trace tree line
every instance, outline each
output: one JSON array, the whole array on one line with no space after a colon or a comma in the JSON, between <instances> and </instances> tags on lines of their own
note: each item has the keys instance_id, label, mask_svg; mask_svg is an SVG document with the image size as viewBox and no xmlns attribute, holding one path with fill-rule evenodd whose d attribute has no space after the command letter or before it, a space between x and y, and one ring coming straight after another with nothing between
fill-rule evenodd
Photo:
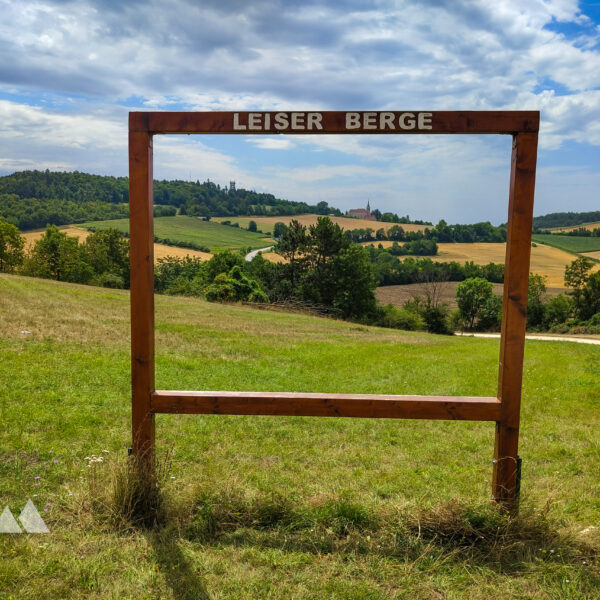
<instances>
[{"instance_id":1,"label":"tree line","mask_svg":"<svg viewBox=\"0 0 600 600\"><path fill-rule=\"evenodd\" d=\"M59 281L97 285L106 287L123 288L129 287L129 243L118 230L110 229L90 234L84 242L80 243L76 237L68 236L54 225L49 225L43 234L33 245L29 251L25 251L25 241L16 226L0 219L0 272L16 273L29 276L53 279Z\"/></svg>"},{"instance_id":2,"label":"tree line","mask_svg":"<svg viewBox=\"0 0 600 600\"><path fill-rule=\"evenodd\" d=\"M93 220L103 220L128 216L129 186L128 178L94 175L78 172L34 171L17 172L11 175L0 178L0 216L23 230L42 227L48 224L58 225ZM173 211L193 216L292 215L314 212L324 215L331 214L342 215L341 211L332 207L323 201L315 205L281 199L271 194L238 188L223 187L209 180L204 182L170 181L154 181L154 204L161 206L158 212L171 215Z\"/></svg>"},{"instance_id":3,"label":"tree line","mask_svg":"<svg viewBox=\"0 0 600 600\"><path fill-rule=\"evenodd\" d=\"M274 303L287 306L308 308L342 318L367 324L413 330L424 329L436 333L450 333L458 328L473 330L497 330L501 321L502 299L493 292L492 281L503 281L503 265L478 266L471 263L437 263L428 258L400 260L384 249L356 245L328 217L320 217L315 225L306 228L294 219L283 233L276 249L287 261L279 264L268 261L259 255L250 262L245 261L243 252L219 252L207 261L189 257L160 259L155 267L155 288L158 293L177 294L202 297L210 301ZM26 253L24 239L15 226L0 219L0 271L71 282L122 288L129 287L129 242L118 230L111 229L91 233L82 243L51 225ZM580 256L564 269L566 292L547 300L544 278L539 275L530 275L527 323L528 330L540 331L600 333L600 272L593 272L593 262ZM423 283L424 291L401 307L378 305L374 289L383 283ZM457 309L452 312L440 298L440 287L453 278L461 282L456 286Z\"/></svg>"},{"instance_id":4,"label":"tree line","mask_svg":"<svg viewBox=\"0 0 600 600\"><path fill-rule=\"evenodd\" d=\"M568 227L600 221L600 211L592 211L588 212L558 212L536 217L533 218L534 233L542 233L542 229L549 229L563 227Z\"/></svg>"}]
</instances>

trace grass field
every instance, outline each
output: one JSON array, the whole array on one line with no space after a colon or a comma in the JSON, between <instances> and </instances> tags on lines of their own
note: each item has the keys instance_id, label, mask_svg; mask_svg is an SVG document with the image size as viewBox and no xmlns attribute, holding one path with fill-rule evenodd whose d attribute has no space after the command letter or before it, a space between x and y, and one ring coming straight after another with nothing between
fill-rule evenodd
<instances>
[{"instance_id":1,"label":"grass field","mask_svg":"<svg viewBox=\"0 0 600 600\"><path fill-rule=\"evenodd\" d=\"M130 443L129 300L127 292L0 275L0 502L17 514L31 496L52 532L48 535L0 535L0 595L1 599L270 599L507 598L598 598L600 587L599 553L600 469L600 356L595 348L570 343L528 342L526 346L521 448L523 467L521 520L512 522L489 508L493 423L255 417L158 416L157 447L173 454L164 489L170 509L164 527L148 531L109 517L117 503L110 495ZM171 389L230 389L341 392L491 395L495 394L499 341L397 332L302 315L210 304L195 299L158 296L157 301L157 387Z\"/></svg>"},{"instance_id":2,"label":"grass field","mask_svg":"<svg viewBox=\"0 0 600 600\"><path fill-rule=\"evenodd\" d=\"M430 258L435 261L447 262L456 261L462 264L466 261L472 261L480 265L487 264L491 262L504 264L505 258L505 251L506 245L502 243L440 243L438 247L438 255ZM564 268L575 259L573 255L556 248L539 245L531 248L531 261L530 272L547 276L546 285L552 288L564 288ZM382 242L384 247L391 246L392 242Z\"/></svg>"},{"instance_id":3,"label":"grass field","mask_svg":"<svg viewBox=\"0 0 600 600\"><path fill-rule=\"evenodd\" d=\"M247 248L256 249L268 246L273 240L265 239L264 235L237 228L223 226L215 222L208 222L196 217L178 216L174 217L159 217L154 219L154 229L156 237L208 247L213 252L218 250L227 249ZM100 221L84 223L81 227L93 227L97 229L102 229L113 227L123 232L129 232L129 219L119 219L118 220Z\"/></svg>"},{"instance_id":4,"label":"grass field","mask_svg":"<svg viewBox=\"0 0 600 600\"><path fill-rule=\"evenodd\" d=\"M304 214L293 216L255 217L251 216L231 217L218 217L213 220L218 221L222 221L226 220L239 223L241 227L247 228L249 220L253 220L257 223L258 229L262 231L266 234L271 234L275 223L280 222L287 224L293 219L297 220L302 224L307 226L316 224L319 215L313 214ZM386 230L397 224L394 223L371 221L346 217L337 217L331 216L330 219L344 229L349 229L370 228L375 230L382 228ZM398 224L406 231L423 231L427 226L410 224Z\"/></svg>"},{"instance_id":5,"label":"grass field","mask_svg":"<svg viewBox=\"0 0 600 600\"><path fill-rule=\"evenodd\" d=\"M567 252L576 253L583 253L596 251L600 251L600 237L594 237L564 236L548 234L534 234L532 237L533 241L539 243L558 248Z\"/></svg>"},{"instance_id":6,"label":"grass field","mask_svg":"<svg viewBox=\"0 0 600 600\"><path fill-rule=\"evenodd\" d=\"M160 258L164 258L169 256L174 257L178 257L191 256L203 260L207 260L211 258L212 254L195 250L162 244L154 243L154 255L155 261ZM69 236L78 238L80 242L84 241L90 233L88 230L73 226L59 228ZM43 235L44 230L22 233L21 235L26 239L26 249L31 247L35 241Z\"/></svg>"}]
</instances>

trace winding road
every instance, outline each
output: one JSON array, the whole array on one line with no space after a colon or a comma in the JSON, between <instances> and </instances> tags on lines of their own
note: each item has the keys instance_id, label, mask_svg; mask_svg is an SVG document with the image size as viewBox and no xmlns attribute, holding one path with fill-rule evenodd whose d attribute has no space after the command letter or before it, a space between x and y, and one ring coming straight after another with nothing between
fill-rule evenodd
<instances>
[{"instance_id":1,"label":"winding road","mask_svg":"<svg viewBox=\"0 0 600 600\"><path fill-rule=\"evenodd\" d=\"M244 257L247 262L251 262L258 253L267 251L273 248L273 246L269 246L264 248L255 250L249 253Z\"/></svg>"}]
</instances>

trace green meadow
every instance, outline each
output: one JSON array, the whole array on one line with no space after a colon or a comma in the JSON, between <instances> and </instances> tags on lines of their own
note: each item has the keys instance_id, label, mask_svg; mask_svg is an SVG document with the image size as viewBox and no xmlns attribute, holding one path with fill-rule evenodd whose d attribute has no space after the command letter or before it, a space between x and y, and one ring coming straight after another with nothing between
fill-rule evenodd
<instances>
[{"instance_id":1,"label":"green meadow","mask_svg":"<svg viewBox=\"0 0 600 600\"><path fill-rule=\"evenodd\" d=\"M159 238L179 244L190 244L194 246L206 246L213 252L218 250L244 248L258 249L269 245L272 241L265 239L265 235L238 228L220 225L218 222L204 221L200 218L185 216L177 216L175 217L158 217L154 219L154 235ZM124 233L129 233L129 219L117 219L113 220L88 222L79 226L86 228L91 227L97 230L111 228L115 228Z\"/></svg>"},{"instance_id":2,"label":"green meadow","mask_svg":"<svg viewBox=\"0 0 600 600\"><path fill-rule=\"evenodd\" d=\"M51 530L50 534L0 534L0 599L290 599L487 598L580 599L600 598L600 354L595 346L529 340L526 345L520 454L523 460L521 510L518 519L501 514L490 503L494 423L433 421L158 415L157 436L165 510L161 524L145 529L118 512L130 438L129 293L0 274L0 511L7 505L16 516L31 497ZM190 389L484 395L495 394L499 340L440 336L375 328L302 314L214 304L191 298L156 296L157 389Z\"/></svg>"},{"instance_id":3,"label":"green meadow","mask_svg":"<svg viewBox=\"0 0 600 600\"><path fill-rule=\"evenodd\" d=\"M533 234L532 241L555 247L562 250L573 253L579 253L592 252L600 250L600 237L594 237L573 236L549 234Z\"/></svg>"}]
</instances>

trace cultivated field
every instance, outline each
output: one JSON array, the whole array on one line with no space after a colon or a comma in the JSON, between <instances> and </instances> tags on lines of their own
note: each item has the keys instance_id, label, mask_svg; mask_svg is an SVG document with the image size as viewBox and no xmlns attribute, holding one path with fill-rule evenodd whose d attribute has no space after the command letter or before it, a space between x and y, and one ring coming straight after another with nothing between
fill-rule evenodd
<instances>
[{"instance_id":1,"label":"cultivated field","mask_svg":"<svg viewBox=\"0 0 600 600\"><path fill-rule=\"evenodd\" d=\"M223 226L215 222L208 222L196 217L178 216L174 217L158 217L154 219L154 232L156 237L172 240L178 242L189 243L210 248L211 252L224 249L250 248L255 249L267 246L273 241L261 234L250 232L243 229ZM104 229L113 227L125 233L129 232L129 219L123 219L83 223L80 227L93 227L97 229Z\"/></svg>"},{"instance_id":2,"label":"cultivated field","mask_svg":"<svg viewBox=\"0 0 600 600\"><path fill-rule=\"evenodd\" d=\"M8 599L254 599L386 599L395 598L512 599L597 598L600 587L598 510L600 459L598 350L578 344L529 341L526 345L520 454L523 459L521 519L513 522L489 507L493 423L336 419L162 415L157 418L157 442L161 459L171 450L163 489L168 504L163 527L149 529L133 526L122 515L126 452L130 444L129 293L0 274L0 500L17 515L31 497L51 529L50 535L0 534L0 597ZM403 333L303 315L212 304L190 298L157 296L157 387L169 389L229 389L383 393L493 395L496 390L498 340Z\"/></svg>"},{"instance_id":3,"label":"cultivated field","mask_svg":"<svg viewBox=\"0 0 600 600\"><path fill-rule=\"evenodd\" d=\"M534 234L532 237L533 241L539 243L561 249L567 252L576 253L582 253L596 251L600 251L600 237L594 237L564 236L548 234Z\"/></svg>"},{"instance_id":4,"label":"cultivated field","mask_svg":"<svg viewBox=\"0 0 600 600\"><path fill-rule=\"evenodd\" d=\"M258 229L262 231L266 234L272 234L274 223L281 222L287 224L294 219L307 226L316 224L319 215L313 214L304 214L293 216L255 217L251 216L233 217L220 217L213 219L216 221L222 221L226 220L239 223L241 227L247 228L249 221L253 220L257 223ZM393 223L373 221L343 217L339 217L329 216L330 219L344 229L349 229L370 228L376 230L382 228L387 231L391 227L397 224ZM398 224L406 231L423 231L427 226L410 224Z\"/></svg>"},{"instance_id":5,"label":"cultivated field","mask_svg":"<svg viewBox=\"0 0 600 600\"><path fill-rule=\"evenodd\" d=\"M593 260L595 260L600 261L600 251L597 251L595 252L581 253L581 255L589 258Z\"/></svg>"},{"instance_id":6,"label":"cultivated field","mask_svg":"<svg viewBox=\"0 0 600 600\"><path fill-rule=\"evenodd\" d=\"M392 304L399 307L403 306L405 302L412 300L414 296L424 297L429 290L427 284L416 284L384 286L376 288L376 295L380 303L384 304ZM450 310L457 308L456 297L456 287L459 282L444 282L439 285L440 301L449 305ZM552 297L565 292L564 288L547 288L546 296ZM494 293L502 295L503 291L503 285L494 283L493 288Z\"/></svg>"},{"instance_id":7,"label":"cultivated field","mask_svg":"<svg viewBox=\"0 0 600 600\"><path fill-rule=\"evenodd\" d=\"M207 260L211 258L212 254L195 250L155 243L154 246L154 257L156 262L159 258L172 257L182 257L189 256L203 260ZM88 230L73 226L61 227L60 229L69 236L78 238L80 242L84 241L90 233ZM21 234L26 240L26 248L30 248L36 240L43 235L44 231L35 231Z\"/></svg>"},{"instance_id":8,"label":"cultivated field","mask_svg":"<svg viewBox=\"0 0 600 600\"><path fill-rule=\"evenodd\" d=\"M557 228L551 228L550 231L557 232L567 232L572 231L583 228L588 230L592 230L600 228L600 222L590 222L592 223L587 223L569 227Z\"/></svg>"},{"instance_id":9,"label":"cultivated field","mask_svg":"<svg viewBox=\"0 0 600 600\"><path fill-rule=\"evenodd\" d=\"M505 258L505 243L443 243L438 244L439 252L437 256L428 257L435 261L447 262L456 261L462 264L466 261L472 261L480 266L491 262L504 264ZM547 276L546 285L553 288L564 288L564 272L565 266L570 264L575 259L573 255L559 249L542 245L531 248L531 263L530 272ZM381 242L385 248L391 246L393 242Z\"/></svg>"}]
</instances>

